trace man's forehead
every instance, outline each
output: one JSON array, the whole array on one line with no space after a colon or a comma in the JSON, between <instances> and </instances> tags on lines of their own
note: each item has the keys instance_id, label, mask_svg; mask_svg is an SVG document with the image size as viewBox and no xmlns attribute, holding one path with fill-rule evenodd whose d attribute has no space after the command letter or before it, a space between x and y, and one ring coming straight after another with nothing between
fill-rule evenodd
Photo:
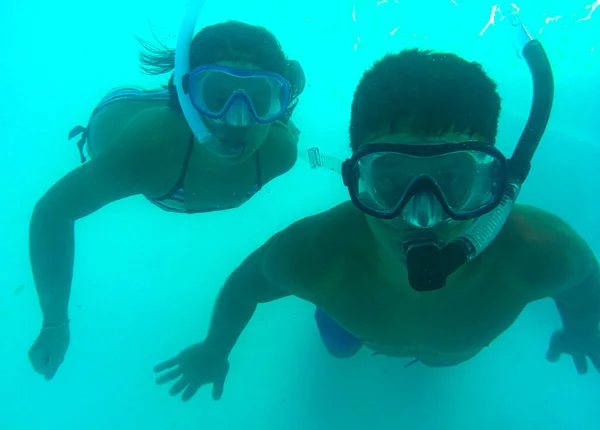
<instances>
[{"instance_id":1,"label":"man's forehead","mask_svg":"<svg viewBox=\"0 0 600 430\"><path fill-rule=\"evenodd\" d=\"M377 143L396 143L400 144L405 143L417 144L421 143L425 144L429 143L433 144L440 143L447 143L473 141L479 141L478 137L472 133L468 132L462 132L450 131L434 135L428 135L416 133L408 131L393 132L388 130L384 130L369 136L361 146Z\"/></svg>"}]
</instances>

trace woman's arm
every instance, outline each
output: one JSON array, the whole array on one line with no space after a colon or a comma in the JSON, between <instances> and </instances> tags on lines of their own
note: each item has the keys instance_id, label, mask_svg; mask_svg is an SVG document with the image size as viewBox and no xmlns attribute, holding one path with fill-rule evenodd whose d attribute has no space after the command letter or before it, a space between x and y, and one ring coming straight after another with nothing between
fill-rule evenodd
<instances>
[{"instance_id":1,"label":"woman's arm","mask_svg":"<svg viewBox=\"0 0 600 430\"><path fill-rule=\"evenodd\" d=\"M164 175L167 171L161 163L161 146L148 139L158 139L165 135L158 130L164 122L155 116L159 113L135 117L111 148L62 178L42 197L35 207L30 224L30 258L35 282L44 319L44 327L56 327L68 322L68 305L73 271L74 249L74 227L75 221L92 213L112 202L135 194L158 195L166 191L171 181L165 181Z\"/></svg>"}]
</instances>

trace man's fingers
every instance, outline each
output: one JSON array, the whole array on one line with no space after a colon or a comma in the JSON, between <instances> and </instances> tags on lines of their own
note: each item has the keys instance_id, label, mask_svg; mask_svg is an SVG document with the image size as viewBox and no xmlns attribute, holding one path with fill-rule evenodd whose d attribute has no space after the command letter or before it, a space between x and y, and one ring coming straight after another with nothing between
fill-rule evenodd
<instances>
[{"instance_id":1,"label":"man's fingers","mask_svg":"<svg viewBox=\"0 0 600 430\"><path fill-rule=\"evenodd\" d=\"M598 372L600 372L600 351L597 351L591 355L590 354L590 358L594 367L595 367Z\"/></svg>"},{"instance_id":2,"label":"man's fingers","mask_svg":"<svg viewBox=\"0 0 600 430\"><path fill-rule=\"evenodd\" d=\"M183 401L187 401L191 399L196 393L200 387L201 385L202 384L194 383L189 383L182 395L182 399Z\"/></svg>"},{"instance_id":3,"label":"man's fingers","mask_svg":"<svg viewBox=\"0 0 600 430\"><path fill-rule=\"evenodd\" d=\"M573 361L577 370L577 372L581 375L586 374L588 370L588 366L586 356L582 354L574 354L573 357Z\"/></svg>"},{"instance_id":4,"label":"man's fingers","mask_svg":"<svg viewBox=\"0 0 600 430\"><path fill-rule=\"evenodd\" d=\"M213 399L216 400L220 400L220 399L222 396L224 388L224 383L220 384L215 383L213 386L212 395Z\"/></svg>"},{"instance_id":5,"label":"man's fingers","mask_svg":"<svg viewBox=\"0 0 600 430\"><path fill-rule=\"evenodd\" d=\"M212 395L214 400L219 400L222 396L224 388L224 386L227 374L229 370L229 365L227 362L227 365L223 371L218 375L214 382L213 387Z\"/></svg>"},{"instance_id":6,"label":"man's fingers","mask_svg":"<svg viewBox=\"0 0 600 430\"><path fill-rule=\"evenodd\" d=\"M555 349L551 347L547 352L546 357L547 360L551 362L557 362L559 359L561 355L561 352L557 349Z\"/></svg>"},{"instance_id":7,"label":"man's fingers","mask_svg":"<svg viewBox=\"0 0 600 430\"><path fill-rule=\"evenodd\" d=\"M185 389L189 382L188 378L183 377L173 385L173 386L169 391L169 393L173 396L175 396Z\"/></svg>"},{"instance_id":8,"label":"man's fingers","mask_svg":"<svg viewBox=\"0 0 600 430\"><path fill-rule=\"evenodd\" d=\"M179 367L175 369L163 375L162 375L156 379L156 383L160 385L173 380L179 377L183 374L181 367Z\"/></svg>"},{"instance_id":9,"label":"man's fingers","mask_svg":"<svg viewBox=\"0 0 600 430\"><path fill-rule=\"evenodd\" d=\"M154 372L159 373L163 371L173 367L177 365L179 360L178 361L179 356L174 358L170 359L163 362L159 364L154 367Z\"/></svg>"}]
</instances>

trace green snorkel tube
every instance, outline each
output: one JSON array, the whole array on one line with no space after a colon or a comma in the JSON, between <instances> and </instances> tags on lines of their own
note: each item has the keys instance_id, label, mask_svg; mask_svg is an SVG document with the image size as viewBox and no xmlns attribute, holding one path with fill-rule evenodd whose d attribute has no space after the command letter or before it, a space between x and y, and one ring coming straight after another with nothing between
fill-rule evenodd
<instances>
[{"instance_id":1,"label":"green snorkel tube","mask_svg":"<svg viewBox=\"0 0 600 430\"><path fill-rule=\"evenodd\" d=\"M406 245L409 282L413 289L420 291L433 291L443 287L448 277L464 264L480 255L496 237L504 225L519 194L522 185L529 173L532 159L548 123L553 101L554 85L551 67L545 51L539 41L533 39L523 24L515 7L511 5L512 11L508 17L504 17L513 32L515 47L519 56L525 59L531 73L533 84L533 102L528 119L512 157L508 161L508 179L506 189L501 203L495 210L478 218L466 233L441 248L432 243L414 243Z\"/></svg>"}]
</instances>

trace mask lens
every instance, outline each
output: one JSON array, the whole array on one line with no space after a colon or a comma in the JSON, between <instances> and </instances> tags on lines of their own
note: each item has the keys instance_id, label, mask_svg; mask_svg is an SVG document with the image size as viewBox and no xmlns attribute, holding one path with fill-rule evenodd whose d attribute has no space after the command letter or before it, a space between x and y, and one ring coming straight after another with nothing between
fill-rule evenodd
<instances>
[{"instance_id":1,"label":"mask lens","mask_svg":"<svg viewBox=\"0 0 600 430\"><path fill-rule=\"evenodd\" d=\"M360 195L369 199L369 204L375 209L383 211L390 211L394 209L401 200L404 192L407 189L411 179L410 172L405 170L403 174L398 174L398 165L389 154L373 154L373 156L362 158L357 164L360 175L358 187ZM406 168L410 168L407 164Z\"/></svg>"},{"instance_id":2,"label":"mask lens","mask_svg":"<svg viewBox=\"0 0 600 430\"><path fill-rule=\"evenodd\" d=\"M197 102L200 95L202 96L201 101L207 109L213 112L219 112L224 109L233 92L237 90L237 85L233 77L224 73L206 73L198 76L198 80L200 84L196 88L200 89L195 94Z\"/></svg>"},{"instance_id":3,"label":"mask lens","mask_svg":"<svg viewBox=\"0 0 600 430\"><path fill-rule=\"evenodd\" d=\"M491 155L479 152L465 152L455 153L463 158L462 163L455 165L459 168L448 168L445 173L446 177L441 179L442 193L446 196L448 206L457 214L466 214L479 210L492 202L497 193L502 192L498 178L502 165L500 161Z\"/></svg>"}]
</instances>

